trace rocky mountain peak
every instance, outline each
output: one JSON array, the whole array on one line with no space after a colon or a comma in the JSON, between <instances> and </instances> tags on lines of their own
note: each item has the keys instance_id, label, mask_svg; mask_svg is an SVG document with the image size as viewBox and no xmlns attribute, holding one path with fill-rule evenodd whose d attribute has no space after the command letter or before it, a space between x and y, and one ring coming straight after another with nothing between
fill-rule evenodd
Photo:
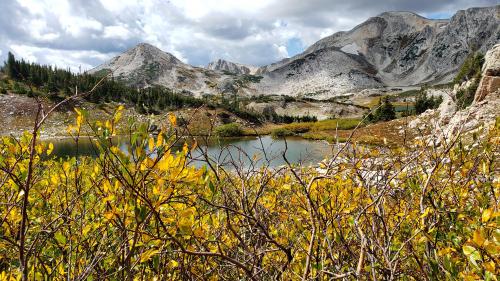
<instances>
[{"instance_id":1,"label":"rocky mountain peak","mask_svg":"<svg viewBox=\"0 0 500 281\"><path fill-rule=\"evenodd\" d=\"M122 78L126 80L134 80L134 82L140 80L137 84L144 85L148 85L150 80L154 80L156 76L158 76L160 71L171 70L177 67L190 67L171 54L163 51L160 49L148 43L141 43L119 55L113 58L109 61L91 70L90 73L95 73L101 71L111 71L115 77Z\"/></svg>"},{"instance_id":2,"label":"rocky mountain peak","mask_svg":"<svg viewBox=\"0 0 500 281\"><path fill-rule=\"evenodd\" d=\"M139 44L125 52L125 53L133 56L137 58L141 58L147 61L158 61L164 63L180 65L184 63L178 59L173 55L167 52L165 52L158 48L148 43L139 43Z\"/></svg>"},{"instance_id":3,"label":"rocky mountain peak","mask_svg":"<svg viewBox=\"0 0 500 281\"><path fill-rule=\"evenodd\" d=\"M254 67L228 61L227 61L223 59L219 59L217 60L212 62L208 64L206 68L210 70L219 71L224 71L239 75L244 74L251 74L255 72L255 68Z\"/></svg>"},{"instance_id":4,"label":"rocky mountain peak","mask_svg":"<svg viewBox=\"0 0 500 281\"><path fill-rule=\"evenodd\" d=\"M406 21L417 18L429 21L433 21L432 20L424 17L416 13L408 11L388 11L380 14L376 16L381 18L388 19L394 19Z\"/></svg>"}]
</instances>

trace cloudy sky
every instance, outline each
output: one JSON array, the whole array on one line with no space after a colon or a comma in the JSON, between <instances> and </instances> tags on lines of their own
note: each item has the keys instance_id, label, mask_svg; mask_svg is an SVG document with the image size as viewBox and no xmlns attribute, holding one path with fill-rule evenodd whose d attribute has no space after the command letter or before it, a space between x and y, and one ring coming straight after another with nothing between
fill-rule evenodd
<instances>
[{"instance_id":1,"label":"cloudy sky","mask_svg":"<svg viewBox=\"0 0 500 281\"><path fill-rule=\"evenodd\" d=\"M396 10L412 11L430 18L448 18L458 10L479 6L491 6L500 4L499 0L300 0L74 0L0 0L0 60L4 61L9 50L17 56L40 63L68 67L74 70L91 68L141 42L147 42L175 55L184 62L199 66L217 58L255 65L262 65L294 55L321 38L341 30L348 30L370 17L385 11Z\"/></svg>"}]
</instances>

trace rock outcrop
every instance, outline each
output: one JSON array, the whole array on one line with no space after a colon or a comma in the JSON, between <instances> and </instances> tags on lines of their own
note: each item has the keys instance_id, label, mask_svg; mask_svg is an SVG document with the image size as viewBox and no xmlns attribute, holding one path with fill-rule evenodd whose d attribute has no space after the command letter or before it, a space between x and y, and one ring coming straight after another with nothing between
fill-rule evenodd
<instances>
[{"instance_id":1,"label":"rock outcrop","mask_svg":"<svg viewBox=\"0 0 500 281\"><path fill-rule=\"evenodd\" d=\"M474 102L476 103L485 100L487 96L500 90L500 44L497 44L492 50L488 51L485 57L485 63L483 66L482 79L476 92Z\"/></svg>"},{"instance_id":2,"label":"rock outcrop","mask_svg":"<svg viewBox=\"0 0 500 281\"><path fill-rule=\"evenodd\" d=\"M208 64L206 68L210 70L227 72L238 75L248 74L252 74L255 73L256 69L255 67L240 64L227 61L222 59L218 59L217 61L212 62Z\"/></svg>"}]
</instances>

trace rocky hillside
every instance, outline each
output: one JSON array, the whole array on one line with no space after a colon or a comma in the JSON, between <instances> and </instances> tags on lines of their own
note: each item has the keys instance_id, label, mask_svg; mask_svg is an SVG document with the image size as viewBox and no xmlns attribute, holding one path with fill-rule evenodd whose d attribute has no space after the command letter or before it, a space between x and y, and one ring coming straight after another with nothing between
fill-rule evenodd
<instances>
[{"instance_id":1,"label":"rocky hillside","mask_svg":"<svg viewBox=\"0 0 500 281\"><path fill-rule=\"evenodd\" d=\"M196 67L184 63L171 54L163 51L156 47L146 43L141 43L120 55L115 57L108 62L91 70L90 73L99 74L106 74L111 72L113 77L121 80L132 86L144 88L153 85L160 85L182 93L200 97L206 94L235 93L242 95L250 95L255 94L255 90L252 88L253 80L249 73L253 73L255 69L250 67L220 60L206 68Z\"/></svg>"},{"instance_id":2,"label":"rocky hillside","mask_svg":"<svg viewBox=\"0 0 500 281\"><path fill-rule=\"evenodd\" d=\"M334 118L360 118L367 112L367 108L350 104L346 104L328 101L310 101L304 100L288 101L281 99L271 99L270 101L260 102L255 101L248 104L245 108L260 114L275 114L281 116L298 116L302 117L307 116L315 116L319 121Z\"/></svg>"},{"instance_id":3,"label":"rocky hillside","mask_svg":"<svg viewBox=\"0 0 500 281\"><path fill-rule=\"evenodd\" d=\"M194 67L184 63L171 54L163 51L149 44L141 43L135 47L112 59L108 62L91 70L90 73L105 73L112 72L113 76L137 87L146 87L152 85L161 85L173 89L196 95L201 95L205 93L212 94L216 92L216 86L219 81L226 77L220 73L202 68Z\"/></svg>"},{"instance_id":4,"label":"rocky hillside","mask_svg":"<svg viewBox=\"0 0 500 281\"><path fill-rule=\"evenodd\" d=\"M215 61L208 64L206 68L210 70L228 72L239 75L246 74L253 74L257 70L255 67L231 62L221 59L219 59Z\"/></svg>"},{"instance_id":5,"label":"rocky hillside","mask_svg":"<svg viewBox=\"0 0 500 281\"><path fill-rule=\"evenodd\" d=\"M347 32L339 32L323 39L309 47L305 52L289 59L260 68L257 73L265 76L261 84L261 91L290 95L316 95L322 97L329 97L364 88L388 86L407 86L428 83L439 83L451 81L461 64L472 50L485 52L500 40L500 6L484 8L473 8L458 12L449 20L431 20L409 12L387 12L370 19Z\"/></svg>"},{"instance_id":6,"label":"rocky hillside","mask_svg":"<svg viewBox=\"0 0 500 281\"><path fill-rule=\"evenodd\" d=\"M475 94L473 103L468 107L459 111L457 104L457 93L470 87L474 82L474 78L461 84L455 85L454 89L450 91L438 90L430 90L430 95L440 95L444 98L443 102L437 110L429 110L416 118L409 124L411 128L418 128L422 130L429 127L434 137L441 137L444 139L448 139L459 132L466 134L477 130L482 127L487 129L494 124L499 116L498 110L500 107L500 44L498 44L486 53L485 60L482 71L482 77Z\"/></svg>"}]
</instances>

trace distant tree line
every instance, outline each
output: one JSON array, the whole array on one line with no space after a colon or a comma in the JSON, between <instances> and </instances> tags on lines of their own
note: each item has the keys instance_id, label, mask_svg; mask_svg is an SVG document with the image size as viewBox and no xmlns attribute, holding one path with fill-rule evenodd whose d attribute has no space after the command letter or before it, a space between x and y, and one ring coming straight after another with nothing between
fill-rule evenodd
<instances>
[{"instance_id":1,"label":"distant tree line","mask_svg":"<svg viewBox=\"0 0 500 281\"><path fill-rule=\"evenodd\" d=\"M316 116L311 116L307 115L303 116L299 116L283 115L274 114L269 116L264 116L270 120L271 121L275 123L283 123L288 124L296 122L296 123L309 122L317 122L318 120Z\"/></svg>"},{"instance_id":2,"label":"distant tree line","mask_svg":"<svg viewBox=\"0 0 500 281\"><path fill-rule=\"evenodd\" d=\"M2 70L13 80L17 82L22 82L30 86L28 90L14 83L14 91L21 94L29 93L34 94L34 88L42 93L47 95L50 99L61 99L74 94L76 89L80 92L89 92L102 78L102 76L85 73L79 74L72 73L69 69L66 70L55 67L28 62L24 60L16 60L15 56L9 52L7 61L5 63ZM96 103L113 101L131 103L136 105L138 111L145 113L151 113L169 108L178 108L190 106L201 106L203 101L187 95L176 93L167 88L157 86L144 89L138 89L128 86L112 77L102 81L92 94L85 97L90 102Z\"/></svg>"}]
</instances>

